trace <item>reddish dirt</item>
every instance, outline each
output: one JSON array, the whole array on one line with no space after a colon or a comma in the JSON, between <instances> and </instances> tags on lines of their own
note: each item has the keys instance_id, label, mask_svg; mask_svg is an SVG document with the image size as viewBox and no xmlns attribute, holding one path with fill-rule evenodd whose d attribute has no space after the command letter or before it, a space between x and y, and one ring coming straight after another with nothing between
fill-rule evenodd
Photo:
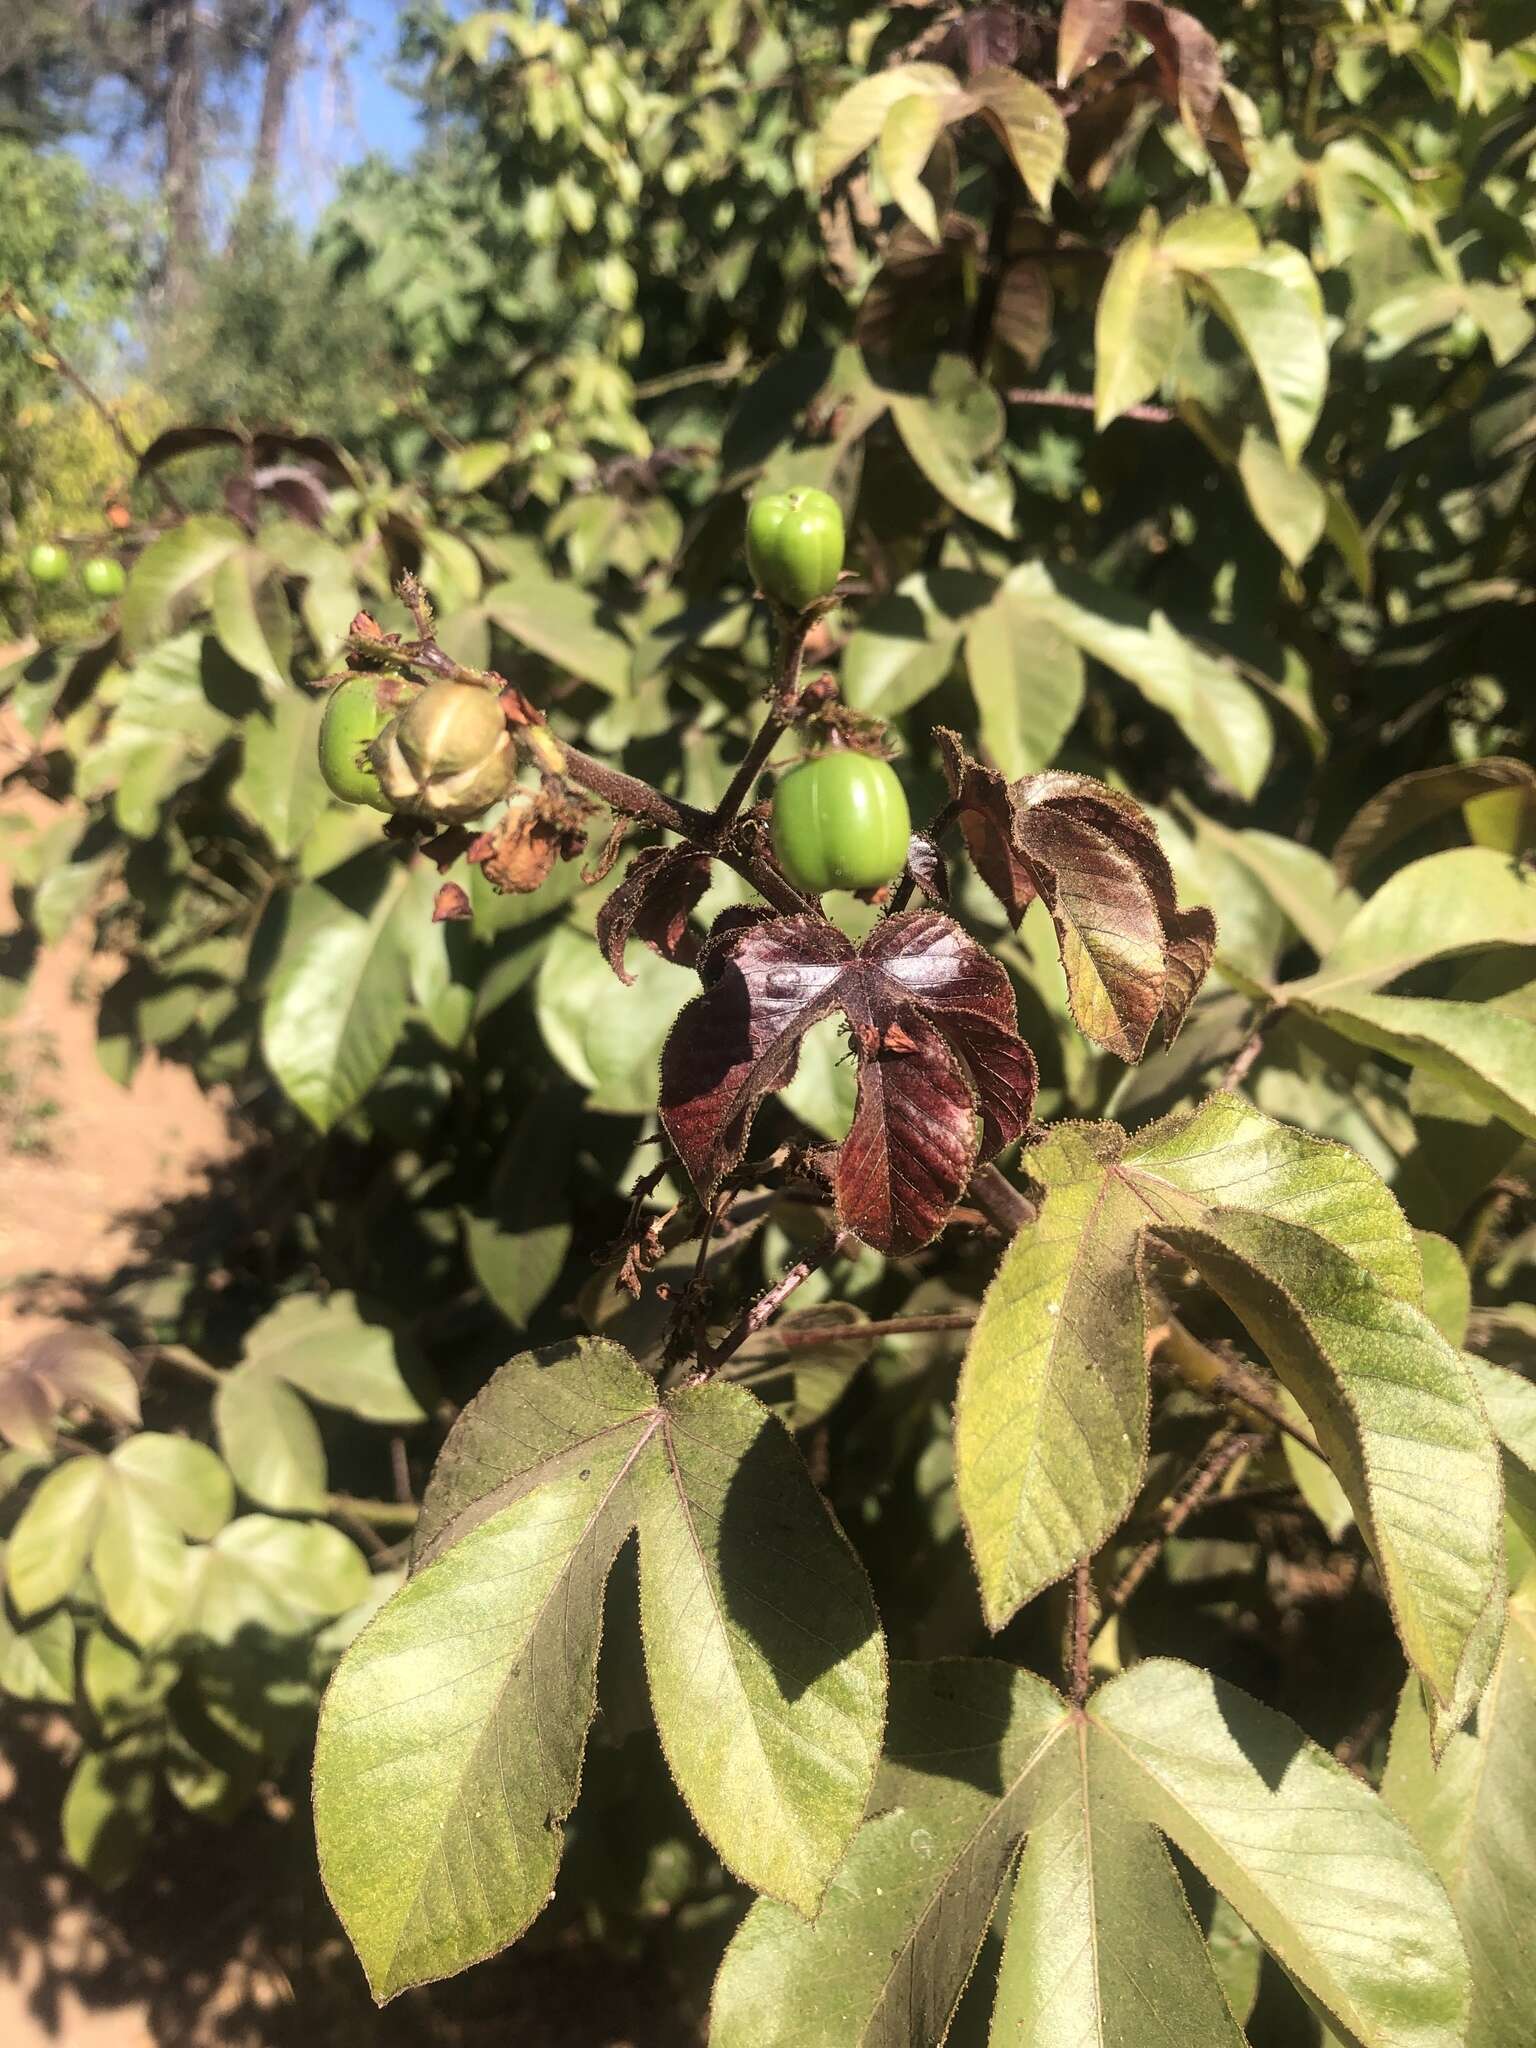
<instances>
[{"instance_id":1,"label":"reddish dirt","mask_svg":"<svg viewBox=\"0 0 1536 2048\"><path fill-rule=\"evenodd\" d=\"M122 1892L103 1899L67 1864L59 1846L59 1811L73 1739L62 1723L41 1722L0 1699L0 2043L5 2048L496 2048L679 2048L695 2039L677 1995L654 1962L626 1961L558 1936L523 1943L506 1958L375 2012L320 1890L304 1825L302 1771L288 1804L274 1799L226 1829L192 1821L166 1803L150 1860ZM77 1282L110 1276L142 1240L128 1219L199 1187L202 1165L230 1155L234 1145L219 1101L204 1097L186 1072L148 1055L125 1090L109 1078L95 1059L93 989L114 978L115 962L91 956L85 921L40 963L19 1014L0 1023L0 1050L12 1072L26 1072L39 1043L52 1043L58 1067L35 1066L30 1086L61 1104L48 1125L47 1155L17 1156L0 1103L0 1362L70 1305ZM7 815L42 814L29 791L0 794ZM0 868L0 937L16 925L5 876ZM0 730L0 769L15 759L14 735Z\"/></svg>"},{"instance_id":2,"label":"reddish dirt","mask_svg":"<svg viewBox=\"0 0 1536 2048\"><path fill-rule=\"evenodd\" d=\"M25 1294L67 1294L71 1276L100 1277L113 1272L131 1247L121 1217L196 1186L200 1164L229 1150L224 1116L217 1102L203 1096L188 1073L150 1056L142 1061L128 1090L108 1078L95 1057L93 1007L81 996L103 963L93 962L83 937L72 937L41 960L19 1016L0 1027L0 1044L13 1071L27 1077L34 1098L53 1098L61 1111L46 1124L48 1151L36 1157L11 1150L6 1119L0 1112L0 1360L50 1318L16 1305L17 1281L26 1281ZM37 1058L39 1047L51 1046L60 1064L52 1070Z\"/></svg>"}]
</instances>

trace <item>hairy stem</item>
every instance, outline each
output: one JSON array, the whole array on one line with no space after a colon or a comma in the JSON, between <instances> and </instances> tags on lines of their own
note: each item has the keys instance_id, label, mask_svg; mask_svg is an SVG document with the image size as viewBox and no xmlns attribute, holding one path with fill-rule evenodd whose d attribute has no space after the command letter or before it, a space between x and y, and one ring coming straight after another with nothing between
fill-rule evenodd
<instances>
[{"instance_id":1,"label":"hairy stem","mask_svg":"<svg viewBox=\"0 0 1536 2048\"><path fill-rule=\"evenodd\" d=\"M995 1165L988 1164L978 1169L969 1185L969 1194L991 1224L1010 1240L1039 1216L1039 1204L1010 1183Z\"/></svg>"},{"instance_id":2,"label":"hairy stem","mask_svg":"<svg viewBox=\"0 0 1536 2048\"><path fill-rule=\"evenodd\" d=\"M1073 1706L1080 1709L1087 1699L1090 1683L1090 1653L1094 1604L1091 1559L1085 1556L1075 1564L1069 1598L1069 1675L1070 1695Z\"/></svg>"},{"instance_id":3,"label":"hairy stem","mask_svg":"<svg viewBox=\"0 0 1536 2048\"><path fill-rule=\"evenodd\" d=\"M759 1332L808 1278L831 1260L848 1240L848 1232L838 1229L831 1232L785 1271L775 1283L743 1312L734 1326L717 1345L700 1348L698 1366L703 1374L717 1373L748 1339Z\"/></svg>"},{"instance_id":4,"label":"hairy stem","mask_svg":"<svg viewBox=\"0 0 1536 2048\"><path fill-rule=\"evenodd\" d=\"M1163 1504L1158 1532L1143 1545L1105 1596L1104 1605L1108 1612L1118 1612L1128 1602L1172 1536L1205 1501L1210 1498L1234 1466L1263 1447L1263 1435L1231 1432L1225 1425L1214 1435L1202 1459L1181 1490Z\"/></svg>"}]
</instances>

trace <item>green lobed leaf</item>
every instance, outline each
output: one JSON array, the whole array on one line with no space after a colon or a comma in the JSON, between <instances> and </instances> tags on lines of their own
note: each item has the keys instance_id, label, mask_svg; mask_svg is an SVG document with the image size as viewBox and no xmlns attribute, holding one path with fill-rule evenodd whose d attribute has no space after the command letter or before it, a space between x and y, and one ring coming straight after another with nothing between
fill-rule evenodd
<instances>
[{"instance_id":1,"label":"green lobed leaf","mask_svg":"<svg viewBox=\"0 0 1536 2048\"><path fill-rule=\"evenodd\" d=\"M965 631L966 667L980 719L980 736L987 756L1009 780L1049 768L1076 719L1085 693L1084 661L1077 645L1030 601L1028 589L1016 572L999 585L994 599L970 619Z\"/></svg>"},{"instance_id":2,"label":"green lobed leaf","mask_svg":"<svg viewBox=\"0 0 1536 2048\"><path fill-rule=\"evenodd\" d=\"M841 96L824 118L817 135L812 180L817 189L827 184L876 142L894 105L914 95L944 99L958 96L959 84L953 72L938 64L911 63L889 67L858 81Z\"/></svg>"},{"instance_id":3,"label":"green lobed leaf","mask_svg":"<svg viewBox=\"0 0 1536 2048\"><path fill-rule=\"evenodd\" d=\"M859 1823L878 1753L885 1692L883 1641L863 1573L820 1501L787 1434L744 1389L687 1388L664 1400L619 1345L585 1340L512 1360L471 1403L451 1434L424 1501L412 1577L348 1649L325 1700L316 1765L316 1814L324 1877L379 1997L459 1968L513 1940L545 1903L560 1855L560 1822L574 1801L588 1724L605 1583L621 1542L638 1520L646 1657L663 1744L681 1787L720 1854L755 1883L772 1883L810 1909ZM802 1589L788 1613L784 1586Z\"/></svg>"},{"instance_id":4,"label":"green lobed leaf","mask_svg":"<svg viewBox=\"0 0 1536 2048\"><path fill-rule=\"evenodd\" d=\"M1150 704L1172 717L1195 748L1242 794L1252 796L1267 774L1273 746L1271 722L1259 695L1224 662L1198 648L1174 627L1163 612L1076 572L1033 563L1014 571L1009 583L1074 644L1137 688Z\"/></svg>"},{"instance_id":5,"label":"green lobed leaf","mask_svg":"<svg viewBox=\"0 0 1536 2048\"><path fill-rule=\"evenodd\" d=\"M170 631L178 602L246 546L246 534L236 522L219 515L199 515L186 519L151 543L134 562L119 609L119 628L125 648L131 653L146 651Z\"/></svg>"},{"instance_id":6,"label":"green lobed leaf","mask_svg":"<svg viewBox=\"0 0 1536 2048\"><path fill-rule=\"evenodd\" d=\"M629 644L601 623L597 602L575 583L552 577L539 551L524 545L513 558L497 562L513 572L486 590L481 602L489 618L512 638L564 670L619 700L629 695L632 654ZM509 556L514 542L503 543L502 556Z\"/></svg>"},{"instance_id":7,"label":"green lobed leaf","mask_svg":"<svg viewBox=\"0 0 1536 2048\"><path fill-rule=\"evenodd\" d=\"M1058 106L1041 87L1006 67L989 67L974 74L969 81L968 98L1002 143L1032 199L1043 213L1049 214L1053 190L1064 164L1068 139L1066 122Z\"/></svg>"},{"instance_id":8,"label":"green lobed leaf","mask_svg":"<svg viewBox=\"0 0 1536 2048\"><path fill-rule=\"evenodd\" d=\"M1526 1016L1496 1001L1479 1002L1370 994L1352 985L1303 1003L1305 1008L1350 1042L1400 1058L1421 1072L1452 1083L1527 1137L1536 1137L1536 1016Z\"/></svg>"},{"instance_id":9,"label":"green lobed leaf","mask_svg":"<svg viewBox=\"0 0 1536 2048\"><path fill-rule=\"evenodd\" d=\"M1265 397L1282 456L1294 465L1312 436L1327 388L1328 358L1324 307L1316 275L1304 254L1286 244L1271 245L1259 258L1239 267L1213 267L1203 272L1200 285L1249 357Z\"/></svg>"},{"instance_id":10,"label":"green lobed leaf","mask_svg":"<svg viewBox=\"0 0 1536 2048\"><path fill-rule=\"evenodd\" d=\"M243 766L230 792L232 803L261 830L276 855L290 860L331 801L319 768L318 737L324 709L323 700L313 699L290 689L280 696L267 715L250 717L243 723Z\"/></svg>"},{"instance_id":11,"label":"green lobed leaf","mask_svg":"<svg viewBox=\"0 0 1536 2048\"><path fill-rule=\"evenodd\" d=\"M0 1689L15 1699L36 1704L69 1705L75 1697L76 1629L69 1613L59 1608L28 1627L15 1627L4 1603L0 1599Z\"/></svg>"},{"instance_id":12,"label":"green lobed leaf","mask_svg":"<svg viewBox=\"0 0 1536 2048\"><path fill-rule=\"evenodd\" d=\"M1230 1093L1126 1138L1115 1126L1061 1127L1029 1155L1045 1196L1040 1217L1006 1251L972 1336L955 1401L956 1485L989 1620L994 1627L1103 1540L1128 1512L1141 1471L1146 1409L1138 1251L1146 1228L1186 1255L1244 1322L1305 1411L1378 1560L1406 1650L1447 1710L1468 1708L1489 1662L1487 1606L1502 1578L1497 1457L1466 1365L1425 1314L1422 1252L1389 1190L1353 1152L1278 1125Z\"/></svg>"},{"instance_id":13,"label":"green lobed leaf","mask_svg":"<svg viewBox=\"0 0 1536 2048\"><path fill-rule=\"evenodd\" d=\"M879 134L877 158L897 205L918 230L934 245L941 239L939 218L933 197L921 179L934 145L945 126L945 104L937 95L916 92L896 101L890 108Z\"/></svg>"},{"instance_id":14,"label":"green lobed leaf","mask_svg":"<svg viewBox=\"0 0 1536 2048\"><path fill-rule=\"evenodd\" d=\"M1328 522L1328 500L1324 488L1303 464L1287 462L1277 443L1265 434L1251 428L1244 433L1237 464L1238 473L1259 524L1291 566L1299 569L1322 539Z\"/></svg>"},{"instance_id":15,"label":"green lobed leaf","mask_svg":"<svg viewBox=\"0 0 1536 2048\"><path fill-rule=\"evenodd\" d=\"M116 822L132 838L149 839L159 828L161 807L168 797L197 775L235 729L231 714L209 695L209 656L214 644L196 631L157 644L137 658L101 735L79 761L75 784L76 794L87 799L111 794Z\"/></svg>"},{"instance_id":16,"label":"green lobed leaf","mask_svg":"<svg viewBox=\"0 0 1536 2048\"><path fill-rule=\"evenodd\" d=\"M1090 1702L1091 1741L1107 1787L1134 1813L1162 1830L1221 1892L1315 2003L1361 2048L1461 2048L1468 1993L1466 1956L1445 1893L1407 1830L1369 1789L1285 1719L1224 1682L1186 1665L1151 1659L1103 1688Z\"/></svg>"},{"instance_id":17,"label":"green lobed leaf","mask_svg":"<svg viewBox=\"0 0 1536 2048\"><path fill-rule=\"evenodd\" d=\"M307 1406L279 1378L244 1366L222 1376L215 1395L213 1412L220 1450L241 1492L261 1505L279 1512L323 1513L327 1500L327 1462L319 1430Z\"/></svg>"},{"instance_id":18,"label":"green lobed leaf","mask_svg":"<svg viewBox=\"0 0 1536 2048\"><path fill-rule=\"evenodd\" d=\"M1159 388L1178 354L1186 317L1184 289L1175 265L1161 254L1155 237L1143 231L1128 236L1116 250L1098 302L1095 329L1095 423L1100 431L1133 406L1151 397Z\"/></svg>"},{"instance_id":19,"label":"green lobed leaf","mask_svg":"<svg viewBox=\"0 0 1536 2048\"><path fill-rule=\"evenodd\" d=\"M405 1426L424 1420L425 1411L402 1367L402 1341L385 1319L365 1315L351 1291L337 1290L324 1296L306 1293L288 1296L252 1327L244 1340L243 1369L273 1376L317 1402L344 1411L366 1421ZM406 1361L414 1371L420 1370L414 1356L407 1351Z\"/></svg>"},{"instance_id":20,"label":"green lobed leaf","mask_svg":"<svg viewBox=\"0 0 1536 2048\"><path fill-rule=\"evenodd\" d=\"M1288 996L1318 1011L1337 1007L1378 989L1426 962L1485 947L1536 945L1536 879L1522 874L1505 855L1483 847L1467 847L1429 856L1398 871L1355 914L1313 975L1288 986Z\"/></svg>"},{"instance_id":21,"label":"green lobed leaf","mask_svg":"<svg viewBox=\"0 0 1536 2048\"><path fill-rule=\"evenodd\" d=\"M346 1613L370 1597L372 1583L366 1558L348 1536L322 1522L279 1519L262 1513L239 1517L191 1554L184 1631L226 1648L257 1637L310 1637L320 1625Z\"/></svg>"},{"instance_id":22,"label":"green lobed leaf","mask_svg":"<svg viewBox=\"0 0 1536 2048\"><path fill-rule=\"evenodd\" d=\"M1015 1881L990 2036L997 2048L1058 2048L1063 2041L1136 2044L1136 2048L1244 2048L1244 2034L1235 2021L1165 1845L1155 1828L1128 1809L1100 1763L1101 1741L1081 1722L1055 1747Z\"/></svg>"},{"instance_id":23,"label":"green lobed leaf","mask_svg":"<svg viewBox=\"0 0 1536 2048\"><path fill-rule=\"evenodd\" d=\"M1304 1409L1375 1555L1405 1651L1442 1703L1452 1699L1487 1603L1502 1574L1502 1499L1496 1450L1468 1369L1420 1309L1388 1291L1376 1274L1310 1230L1288 1221L1217 1208L1198 1226L1159 1226L1159 1235L1185 1254L1237 1314Z\"/></svg>"},{"instance_id":24,"label":"green lobed leaf","mask_svg":"<svg viewBox=\"0 0 1536 2048\"><path fill-rule=\"evenodd\" d=\"M1040 1217L1010 1244L987 1291L965 1357L955 1407L956 1487L990 1625L998 1629L1022 1604L1104 1541L1131 1506L1145 1458L1148 1395L1134 1249L1146 1212L1132 1188L1111 1171L1124 1137L1114 1126L1060 1126L1029 1157L1029 1171L1047 1192Z\"/></svg>"},{"instance_id":25,"label":"green lobed leaf","mask_svg":"<svg viewBox=\"0 0 1536 2048\"><path fill-rule=\"evenodd\" d=\"M1532 1472L1536 1472L1536 1385L1518 1370L1466 1353L1466 1362L1473 1375L1493 1428L1503 1446Z\"/></svg>"},{"instance_id":26,"label":"green lobed leaf","mask_svg":"<svg viewBox=\"0 0 1536 2048\"><path fill-rule=\"evenodd\" d=\"M812 1914L862 1815L879 1756L885 1694L884 1646L864 1570L807 1479L803 1463L785 1429L744 1389L716 1385L680 1390L666 1401L653 1448L637 1474L642 1626L655 1720L670 1768L695 1817L727 1866L759 1892Z\"/></svg>"},{"instance_id":27,"label":"green lobed leaf","mask_svg":"<svg viewBox=\"0 0 1536 2048\"><path fill-rule=\"evenodd\" d=\"M290 669L293 647L292 617L283 584L265 553L249 547L225 558L214 571L210 592L214 634L230 659L256 677L270 698L280 699L293 689Z\"/></svg>"},{"instance_id":28,"label":"green lobed leaf","mask_svg":"<svg viewBox=\"0 0 1536 2048\"><path fill-rule=\"evenodd\" d=\"M133 1874L152 1840L156 1781L152 1746L140 1735L109 1749L86 1749L76 1765L65 1794L60 1818L63 1843L67 1856L102 1891L118 1890Z\"/></svg>"},{"instance_id":29,"label":"green lobed leaf","mask_svg":"<svg viewBox=\"0 0 1536 2048\"><path fill-rule=\"evenodd\" d=\"M391 864L376 875L372 898L355 904L324 883L311 883L294 892L282 945L267 991L262 1016L262 1048L268 1065L291 1102L322 1132L330 1128L361 1100L383 1071L404 1027L409 1006L410 939L398 914L407 889L405 871Z\"/></svg>"},{"instance_id":30,"label":"green lobed leaf","mask_svg":"<svg viewBox=\"0 0 1536 2048\"><path fill-rule=\"evenodd\" d=\"M939 686L951 670L962 635L989 603L999 587L995 579L969 571L942 569L905 576L895 589L869 607L848 642L842 666L842 692L852 708L888 717L897 715Z\"/></svg>"},{"instance_id":31,"label":"green lobed leaf","mask_svg":"<svg viewBox=\"0 0 1536 2048\"><path fill-rule=\"evenodd\" d=\"M1007 471L995 458L1004 434L1005 414L1002 398L963 357L940 356L924 398L893 391L889 410L910 456L935 490L959 511L1005 538L1013 533L1014 490Z\"/></svg>"},{"instance_id":32,"label":"green lobed leaf","mask_svg":"<svg viewBox=\"0 0 1536 2048\"><path fill-rule=\"evenodd\" d=\"M1066 2041L1235 2048L1243 2040L1160 1835L1171 1839L1253 1929L1321 2013L1358 2048L1457 2048L1467 1995L1466 1959L1447 1898L1412 1837L1375 1794L1282 1717L1202 1671L1157 1659L1092 1694L1084 1717L1032 1675L981 1660L894 1667L886 1761L866 1820L812 1925L777 1904L759 1900L736 1933L715 1983L710 2048L905 2048L942 2041L990 1922L1019 1838L1025 1839L989 2038L1047 2048Z\"/></svg>"},{"instance_id":33,"label":"green lobed leaf","mask_svg":"<svg viewBox=\"0 0 1536 2048\"><path fill-rule=\"evenodd\" d=\"M697 978L647 949L631 949L632 988L619 984L588 934L565 924L555 932L540 967L534 1009L545 1044L564 1071L588 1090L587 1107L619 1115L642 1115L655 1109L662 1045L681 1005L697 990Z\"/></svg>"},{"instance_id":34,"label":"green lobed leaf","mask_svg":"<svg viewBox=\"0 0 1536 2048\"><path fill-rule=\"evenodd\" d=\"M1068 1734L1065 1704L1045 1681L994 1662L958 1659L934 1664L894 1666L886 1757L873 1806L811 1924L772 1900L755 1903L733 1940L717 1977L711 2011L710 2048L905 2048L942 2039L981 1945L1021 1833L1030 1824L1048 1760Z\"/></svg>"},{"instance_id":35,"label":"green lobed leaf","mask_svg":"<svg viewBox=\"0 0 1536 2048\"><path fill-rule=\"evenodd\" d=\"M1511 1597L1499 1661L1478 1708L1475 1726L1456 1733L1437 1760L1422 1691L1411 1677L1400 1697L1382 1789L1386 1803L1413 1830L1449 1894L1464 1937L1471 1967L1472 2003L1465 2048L1526 2048L1536 1979L1527 1932L1536 1900L1536 1602L1529 1585Z\"/></svg>"}]
</instances>

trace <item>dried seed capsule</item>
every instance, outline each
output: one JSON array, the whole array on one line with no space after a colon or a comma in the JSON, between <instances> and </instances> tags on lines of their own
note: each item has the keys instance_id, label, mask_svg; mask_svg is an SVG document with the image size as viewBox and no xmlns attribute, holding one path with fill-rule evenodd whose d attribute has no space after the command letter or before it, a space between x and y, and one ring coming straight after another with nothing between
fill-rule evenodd
<instances>
[{"instance_id":1,"label":"dried seed capsule","mask_svg":"<svg viewBox=\"0 0 1536 2048\"><path fill-rule=\"evenodd\" d=\"M496 693L476 685L443 681L429 685L401 716L385 728L370 753L384 795L395 809L442 824L469 822L508 792L514 761L510 737Z\"/></svg>"}]
</instances>

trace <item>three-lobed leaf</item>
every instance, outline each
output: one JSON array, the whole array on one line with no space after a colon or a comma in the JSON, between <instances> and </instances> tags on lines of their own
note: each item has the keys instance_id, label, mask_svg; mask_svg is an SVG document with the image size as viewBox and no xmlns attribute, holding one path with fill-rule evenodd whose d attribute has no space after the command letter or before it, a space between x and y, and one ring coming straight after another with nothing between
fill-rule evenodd
<instances>
[{"instance_id":1,"label":"three-lobed leaf","mask_svg":"<svg viewBox=\"0 0 1536 2048\"><path fill-rule=\"evenodd\" d=\"M1460 2048L1467 2001L1467 1962L1448 1899L1413 1838L1379 1798L1281 1716L1192 1666L1153 1659L1110 1683L1076 1711L1040 1679L995 1663L960 1660L894 1669L887 1754L868 1817L811 1926L767 1900L754 1904L728 1950L714 1990L710 2048L903 2048L944 2039L1022 1840L992 2018L991 2041L1040 2048L1075 2040L1236 2048L1242 2039L1164 1843L1171 1842L1226 1898L1335 2028L1361 2048Z\"/></svg>"},{"instance_id":2,"label":"three-lobed leaf","mask_svg":"<svg viewBox=\"0 0 1536 2048\"><path fill-rule=\"evenodd\" d=\"M1490 1616L1502 1596L1501 1495L1496 1449L1468 1365L1425 1313L1421 1251L1388 1189L1354 1153L1278 1125L1232 1095L1221 1095L1126 1139L1113 1125L1059 1128L1030 1158L1045 1195L1040 1217L1009 1246L981 1308L956 1397L956 1484L990 1623L995 1627L1106 1537L1130 1509L1141 1473L1147 1392L1141 1349L1143 1249L1150 1240L1179 1250L1238 1316L1307 1416L1373 1550L1405 1649L1448 1719L1465 1718L1491 1663Z\"/></svg>"},{"instance_id":3,"label":"three-lobed leaf","mask_svg":"<svg viewBox=\"0 0 1536 2048\"><path fill-rule=\"evenodd\" d=\"M878 1758L885 1697L884 1648L864 1573L818 1498L784 1429L745 1390L701 1385L664 1397L617 1344L588 1340L512 1360L473 1401L452 1433L425 1500L412 1577L347 1650L323 1705L316 1765L316 1817L323 1875L379 1997L456 1970L512 1941L546 1902L560 1857L560 1823L574 1802L589 1721L606 1580L621 1543L638 1524L646 1659L659 1730L680 1789L725 1862L748 1881L810 1913L860 1820Z\"/></svg>"}]
</instances>

